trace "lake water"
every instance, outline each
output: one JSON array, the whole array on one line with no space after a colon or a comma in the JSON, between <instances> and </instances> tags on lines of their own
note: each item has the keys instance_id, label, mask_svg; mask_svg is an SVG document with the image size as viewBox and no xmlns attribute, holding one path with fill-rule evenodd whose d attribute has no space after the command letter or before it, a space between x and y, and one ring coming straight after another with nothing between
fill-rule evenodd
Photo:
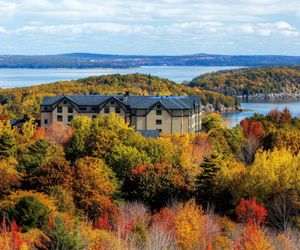
<instances>
[{"instance_id":1,"label":"lake water","mask_svg":"<svg viewBox=\"0 0 300 250\"><path fill-rule=\"evenodd\" d=\"M146 67L123 69L0 69L0 88L24 87L25 86L37 85L43 83L48 83L66 80L74 80L90 76L95 76L111 74L121 74L138 73L149 74L172 80L178 83L185 81L189 81L201 74L221 70L237 68L238 67L192 67L170 66L148 66Z\"/></svg>"},{"instance_id":2,"label":"lake water","mask_svg":"<svg viewBox=\"0 0 300 250\"><path fill-rule=\"evenodd\" d=\"M293 116L295 116L300 117L300 101L296 101L298 102L277 103L242 103L241 106L245 109L250 111L225 114L223 116L224 120L228 122L230 126L234 126L238 124L244 119L248 117L250 117L254 115L254 113L258 113L264 115L268 114L268 113L274 109L283 110L286 106L290 111Z\"/></svg>"}]
</instances>

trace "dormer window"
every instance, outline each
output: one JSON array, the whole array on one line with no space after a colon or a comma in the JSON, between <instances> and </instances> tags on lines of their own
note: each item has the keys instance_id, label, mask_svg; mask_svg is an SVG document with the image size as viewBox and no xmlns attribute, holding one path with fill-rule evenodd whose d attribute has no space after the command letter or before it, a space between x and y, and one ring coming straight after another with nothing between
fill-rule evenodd
<instances>
[{"instance_id":1,"label":"dormer window","mask_svg":"<svg viewBox=\"0 0 300 250\"><path fill-rule=\"evenodd\" d=\"M115 110L115 112L119 114L120 112L121 114L121 110L120 107L116 107Z\"/></svg>"}]
</instances>

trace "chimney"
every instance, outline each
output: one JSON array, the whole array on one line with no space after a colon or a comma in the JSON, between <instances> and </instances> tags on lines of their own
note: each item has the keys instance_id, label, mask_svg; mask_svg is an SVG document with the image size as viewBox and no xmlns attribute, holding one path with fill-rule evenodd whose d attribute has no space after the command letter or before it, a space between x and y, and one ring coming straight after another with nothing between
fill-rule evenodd
<instances>
[{"instance_id":1,"label":"chimney","mask_svg":"<svg viewBox=\"0 0 300 250\"><path fill-rule=\"evenodd\" d=\"M124 95L123 96L123 102L127 102L128 101L129 91L126 91Z\"/></svg>"}]
</instances>

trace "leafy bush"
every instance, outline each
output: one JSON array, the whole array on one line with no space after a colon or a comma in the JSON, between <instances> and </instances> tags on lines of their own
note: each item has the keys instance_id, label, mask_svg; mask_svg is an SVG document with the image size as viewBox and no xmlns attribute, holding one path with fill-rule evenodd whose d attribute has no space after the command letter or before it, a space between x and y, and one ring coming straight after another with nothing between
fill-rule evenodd
<instances>
[{"instance_id":1,"label":"leafy bush","mask_svg":"<svg viewBox=\"0 0 300 250\"><path fill-rule=\"evenodd\" d=\"M34 197L32 196L24 196L16 203L14 209L12 217L14 218L25 231L27 231L30 229L35 227L41 229L46 225L49 219L50 211L48 208Z\"/></svg>"}]
</instances>

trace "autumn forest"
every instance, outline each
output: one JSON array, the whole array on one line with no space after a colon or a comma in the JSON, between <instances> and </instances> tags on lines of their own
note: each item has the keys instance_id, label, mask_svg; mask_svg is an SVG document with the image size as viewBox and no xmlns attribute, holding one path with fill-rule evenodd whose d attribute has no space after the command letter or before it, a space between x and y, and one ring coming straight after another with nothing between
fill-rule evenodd
<instances>
[{"instance_id":1,"label":"autumn forest","mask_svg":"<svg viewBox=\"0 0 300 250\"><path fill-rule=\"evenodd\" d=\"M0 249L6 250L45 249L54 250L155 249L192 249L281 250L300 249L300 118L292 117L288 109L282 111L274 110L265 116L257 114L244 120L234 128L229 128L218 113L208 113L203 118L203 131L197 134L164 135L156 139L144 137L116 114L100 115L94 119L83 116L76 117L69 126L56 122L45 129L38 126L35 121L39 113L39 105L43 96L64 93L123 93L125 89L135 94L194 94L202 96L204 104L231 106L236 104L234 98L195 86L179 85L167 80L145 75L117 75L90 78L69 82L63 82L27 88L0 90L0 234ZM10 120L20 117L26 113L32 118L19 128L11 126Z\"/></svg>"}]
</instances>

